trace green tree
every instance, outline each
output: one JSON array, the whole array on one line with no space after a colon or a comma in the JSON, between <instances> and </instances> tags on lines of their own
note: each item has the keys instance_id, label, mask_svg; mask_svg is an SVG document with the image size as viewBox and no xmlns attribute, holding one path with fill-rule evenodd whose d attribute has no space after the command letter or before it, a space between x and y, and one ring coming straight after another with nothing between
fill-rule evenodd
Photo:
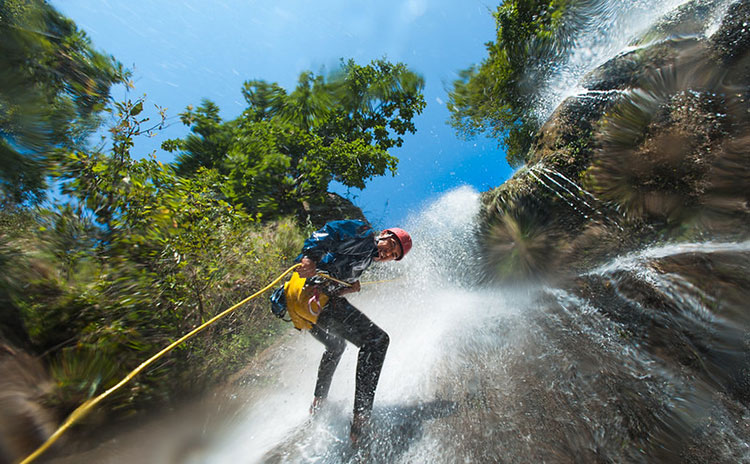
<instances>
[{"instance_id":1,"label":"green tree","mask_svg":"<svg viewBox=\"0 0 750 464\"><path fill-rule=\"evenodd\" d=\"M211 169L220 168L224 157L232 145L232 124L223 124L219 114L219 107L211 101L204 100L195 111L191 105L181 116L181 121L186 125L191 127L191 133L185 139L177 141L172 140L162 143L163 148L172 151L180 149L185 150L177 154L175 164L178 173L182 175L189 175L203 168Z\"/></svg>"},{"instance_id":2,"label":"green tree","mask_svg":"<svg viewBox=\"0 0 750 464\"><path fill-rule=\"evenodd\" d=\"M249 212L270 216L300 213L304 202L322 202L331 181L337 181L348 187L364 188L368 180L388 172L395 173L397 161L387 150L403 145L403 135L417 131L412 120L424 109L423 79L400 63L393 64L385 60L377 60L363 66L351 61L342 62L340 69L326 77L303 71L294 90L290 94L277 84L258 80L245 82L242 91L248 106L240 117L226 122L220 120L218 106L206 100L195 110L190 106L181 116L183 122L191 127L191 134L184 139L166 141L162 147L170 151L178 151L177 170L182 174L197 172L199 168L214 168L227 179L225 193L234 201L242 203Z\"/></svg>"},{"instance_id":3,"label":"green tree","mask_svg":"<svg viewBox=\"0 0 750 464\"><path fill-rule=\"evenodd\" d=\"M222 123L216 109L207 104L183 117L201 117L191 150L197 153L204 143L206 156L222 152L222 157L209 156L183 168L190 176L179 176L172 165L164 165L152 157L131 157L135 137L156 131L165 121L150 122L143 115L144 99L109 104L108 89L128 76L114 59L93 51L86 36L42 0L0 1L0 183L0 264L5 275L0 280L0 340L40 355L50 364L57 389L50 403L58 405L60 416L116 381L151 354L206 319L256 291L289 266L304 238L298 226L286 217L262 225L227 198L225 155L232 146L222 132L234 136L236 123ZM168 401L176 392L193 391L239 367L280 327L267 312L266 302L260 299L217 324L124 388L109 413L149 400ZM274 117L283 128L299 128L282 120L278 86L259 84L245 89L262 125ZM62 183L64 192L75 200L66 205L28 208L18 203L40 200L46 174L52 172ZM114 117L108 147L89 148L84 140L98 126L103 109ZM273 143L292 144L281 136Z\"/></svg>"},{"instance_id":4,"label":"green tree","mask_svg":"<svg viewBox=\"0 0 750 464\"><path fill-rule=\"evenodd\" d=\"M488 57L478 66L474 66L461 72L460 78L453 83L448 106L451 112L450 123L461 134L469 138L483 132L498 139L505 148L508 161L513 167L524 163L539 123L531 113L536 87L561 52L556 45L556 35L561 25L563 17L570 4L570 0L508 0L498 7L494 14L497 30L496 41L487 43Z\"/></svg>"},{"instance_id":5,"label":"green tree","mask_svg":"<svg viewBox=\"0 0 750 464\"><path fill-rule=\"evenodd\" d=\"M46 2L39 0L0 0L0 119L0 190L2 203L36 202L44 195L45 177L54 159L53 154L57 148L81 145L89 134L100 125L99 115L109 97L109 89L113 84L126 81L127 73L113 57L94 51L86 34Z\"/></svg>"},{"instance_id":6,"label":"green tree","mask_svg":"<svg viewBox=\"0 0 750 464\"><path fill-rule=\"evenodd\" d=\"M14 294L36 351L52 351L53 371L61 388L57 401L63 408L75 406L99 389L108 387L147 356L260 287L286 268L303 241L299 229L289 221L275 221L262 226L220 194L225 180L217 171L201 167L189 177L178 176L172 165L164 165L152 157L132 159L133 138L150 131L141 115L143 99L115 104L112 112L119 120L111 129L111 149L105 152L70 150L60 154L59 174L65 192L77 200L76 207L65 206L39 214L29 233L36 261L24 284L25 294ZM143 375L116 400L122 405L157 397L164 401L173 393L197 387L184 382L190 379L210 380L237 367L269 339L273 322L269 319L233 317L212 328L204 337L175 352L166 364ZM254 309L265 308L261 299L250 306ZM205 371L207 364L216 371ZM0 240L4 230L0 221Z\"/></svg>"},{"instance_id":7,"label":"green tree","mask_svg":"<svg viewBox=\"0 0 750 464\"><path fill-rule=\"evenodd\" d=\"M248 104L248 108L245 114L247 118L256 122L270 118L280 112L286 100L286 90L275 83L270 83L260 80L246 81L243 85L242 92L243 96Z\"/></svg>"}]
</instances>

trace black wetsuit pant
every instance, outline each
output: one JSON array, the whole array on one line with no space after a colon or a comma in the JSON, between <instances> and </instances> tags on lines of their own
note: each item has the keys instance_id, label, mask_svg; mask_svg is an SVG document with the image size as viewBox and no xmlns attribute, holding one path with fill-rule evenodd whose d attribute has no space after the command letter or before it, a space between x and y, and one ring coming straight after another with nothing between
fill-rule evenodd
<instances>
[{"instance_id":1,"label":"black wetsuit pant","mask_svg":"<svg viewBox=\"0 0 750 464\"><path fill-rule=\"evenodd\" d=\"M326 347L320 363L315 391L315 397L327 398L333 375L346 347L345 339L359 348L356 376L354 410L355 414L369 414L372 409L375 392L389 343L388 335L355 307L342 297L332 297L319 316L317 322L311 329L311 334Z\"/></svg>"}]
</instances>

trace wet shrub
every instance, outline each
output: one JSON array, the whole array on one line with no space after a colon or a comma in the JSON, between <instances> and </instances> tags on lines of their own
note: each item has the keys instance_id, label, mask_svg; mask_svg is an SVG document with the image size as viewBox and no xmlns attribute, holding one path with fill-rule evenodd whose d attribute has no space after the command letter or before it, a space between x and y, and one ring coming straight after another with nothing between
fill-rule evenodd
<instances>
[{"instance_id":1,"label":"wet shrub","mask_svg":"<svg viewBox=\"0 0 750 464\"><path fill-rule=\"evenodd\" d=\"M138 241L131 229L127 234L95 227L68 240L61 239L61 222L70 222L77 212L69 209L63 215L39 210L35 220L27 223L22 240L10 240L17 245L14 263L27 271L16 274L9 292L20 313L33 350L44 356L58 387L48 400L59 409L69 412L84 400L108 388L150 356L196 326L260 289L291 265L304 240L301 228L290 218L261 224L244 218L230 208L199 230L174 232L162 241ZM240 368L259 350L266 346L287 327L271 316L264 297L260 297L195 337L144 372L110 400L110 409L132 411L151 401L171 401L183 394L195 393ZM95 243L74 262L60 250ZM0 235L7 236L9 230L3 229Z\"/></svg>"}]
</instances>

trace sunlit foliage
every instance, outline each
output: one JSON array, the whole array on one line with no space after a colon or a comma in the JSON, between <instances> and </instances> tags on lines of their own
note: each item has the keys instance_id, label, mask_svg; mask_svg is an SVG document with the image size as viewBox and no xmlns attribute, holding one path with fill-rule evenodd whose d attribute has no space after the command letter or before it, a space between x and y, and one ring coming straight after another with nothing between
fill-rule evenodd
<instances>
[{"instance_id":1,"label":"sunlit foliage","mask_svg":"<svg viewBox=\"0 0 750 464\"><path fill-rule=\"evenodd\" d=\"M570 0L513 0L503 2L494 13L497 29L496 41L487 43L488 56L481 64L462 71L459 79L453 83L449 104L451 115L450 123L460 133L468 137L484 133L500 140L506 151L508 161L513 167L525 163L533 135L540 125L530 111L537 86L559 53L559 43L555 43L555 33L566 10Z\"/></svg>"},{"instance_id":2,"label":"sunlit foliage","mask_svg":"<svg viewBox=\"0 0 750 464\"><path fill-rule=\"evenodd\" d=\"M324 203L330 181L362 189L372 177L395 171L397 160L388 150L403 145L403 136L416 130L413 120L424 108L423 79L402 65L380 60L361 66L350 60L330 75L300 74L298 85L291 91L261 80L249 81L241 88L248 107L233 121L221 121L218 107L208 100L180 115L192 133L183 140L166 141L164 147L179 153L174 165L134 151L136 138L156 134L164 125L167 113L157 106L160 118L154 121L143 115L146 98L113 102L108 93L112 84L127 83L128 74L114 58L94 51L86 35L42 0L0 0L0 211L0 344L14 346L40 357L49 368L56 387L45 401L63 415L112 384L156 351L203 322L267 284L292 264L306 234L301 208ZM270 314L265 299L257 299L170 354L163 363L145 372L112 398L108 411L136 409L148 401L165 402L207 386L244 366L251 356L270 343L284 326ZM64 197L42 205L46 176L52 176ZM110 116L108 135L96 148L87 143L88 136L101 129L102 115Z\"/></svg>"},{"instance_id":3,"label":"sunlit foliage","mask_svg":"<svg viewBox=\"0 0 750 464\"><path fill-rule=\"evenodd\" d=\"M127 74L114 58L95 51L85 33L46 2L39 0L1 0L0 5L0 112L0 199L3 203L37 202L44 195L45 177L54 160L53 153L57 148L77 146L100 124L99 115L107 101L111 85L126 80Z\"/></svg>"},{"instance_id":4,"label":"sunlit foliage","mask_svg":"<svg viewBox=\"0 0 750 464\"><path fill-rule=\"evenodd\" d=\"M93 51L86 35L44 1L0 1L0 187L0 345L17 347L39 357L50 369L56 387L45 400L62 415L111 385L161 347L260 288L288 267L302 244L303 232L296 222L279 214L263 223L230 197L231 189L218 167L198 162L187 176L179 176L174 167L133 151L136 139L159 131L167 115L158 107L162 120L152 121L142 115L146 98L113 102L109 96L110 85L127 80L127 74L113 58ZM179 392L193 392L242 367L255 352L270 342L283 326L269 314L264 300L257 300L174 352L160 365L142 375L114 398L106 412L136 409L148 400L174 400ZM47 175L54 176L64 196L54 204L41 204ZM87 143L87 137L100 128L101 115L111 115L108 140L96 148ZM298 143L292 134L286 134L288 143Z\"/></svg>"},{"instance_id":5,"label":"sunlit foliage","mask_svg":"<svg viewBox=\"0 0 750 464\"><path fill-rule=\"evenodd\" d=\"M245 296L285 269L301 245L303 233L288 219L262 225L220 195L221 179L214 170L200 168L192 177L179 177L171 165L165 165L152 158L131 159L132 138L141 134L140 101L115 105L120 119L113 127L112 148L106 152L73 150L60 154L59 174L65 193L79 200L74 204L41 211L26 227L27 241L18 260L6 268L31 268L24 276L26 293L14 295L35 350L49 352L60 389L55 399L63 409L72 407L119 378L149 355ZM200 340L172 355L171 367L149 371L117 400L122 405L169 395L204 384L236 367L269 339L275 323L270 318L236 316L211 332L217 337L210 341ZM189 359L216 358L211 372L202 362L192 366ZM262 301L252 307L265 312ZM199 378L186 384L192 374Z\"/></svg>"},{"instance_id":6,"label":"sunlit foliage","mask_svg":"<svg viewBox=\"0 0 750 464\"><path fill-rule=\"evenodd\" d=\"M304 202L317 203L323 201L330 183L335 180L348 187L363 188L370 179L388 172L395 173L397 161L387 150L403 145L403 135L417 131L412 119L424 109L423 79L400 64L378 60L363 66L350 61L342 63L341 68L328 76L317 76L310 72L302 72L295 90L288 92L277 84L259 80L247 81L242 90L248 107L239 118L224 122L219 115L219 109L213 102L205 101L196 108L189 107L181 116L183 122L191 127L191 134L184 139L167 141L162 145L167 150L178 151L177 168L181 175L193 175L202 167L216 170L227 179L225 193L231 200L243 204L249 213L271 216L300 213Z\"/></svg>"}]
</instances>

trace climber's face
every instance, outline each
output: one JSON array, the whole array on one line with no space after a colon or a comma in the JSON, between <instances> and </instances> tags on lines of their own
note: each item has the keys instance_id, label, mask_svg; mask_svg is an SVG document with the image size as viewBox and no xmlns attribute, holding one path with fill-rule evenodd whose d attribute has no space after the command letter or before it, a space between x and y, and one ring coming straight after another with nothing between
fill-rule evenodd
<instances>
[{"instance_id":1,"label":"climber's face","mask_svg":"<svg viewBox=\"0 0 750 464\"><path fill-rule=\"evenodd\" d=\"M395 236L387 232L383 232L378 238L377 245L378 255L374 260L380 262L395 260L401 257L402 252L400 244Z\"/></svg>"}]
</instances>

